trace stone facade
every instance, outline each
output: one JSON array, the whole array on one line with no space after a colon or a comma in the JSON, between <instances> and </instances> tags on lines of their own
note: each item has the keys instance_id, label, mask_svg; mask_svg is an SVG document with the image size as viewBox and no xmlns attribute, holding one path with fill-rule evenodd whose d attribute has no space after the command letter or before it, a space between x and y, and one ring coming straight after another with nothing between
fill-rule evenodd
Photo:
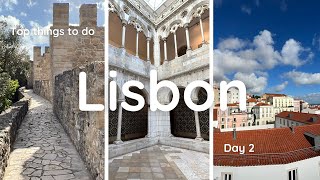
<instances>
[{"instance_id":1,"label":"stone facade","mask_svg":"<svg viewBox=\"0 0 320 180\"><path fill-rule=\"evenodd\" d=\"M152 14L148 6L141 1L137 0L121 1L123 0L109 0L109 20L114 26L109 26L109 41L108 54L109 70L118 72L116 77L109 77L109 81L116 81L118 92L117 96L118 102L118 107L116 111L109 110L109 158L117 157L129 153L152 146L160 144L202 152L209 153L209 141L203 141L209 139L209 111L195 112L188 108L183 101L183 91L190 82L197 80L209 81L210 46L205 40L203 29L207 27L201 25L197 26L195 20L200 22L209 21L208 15L209 1L205 0L187 1L173 1L172 5L163 10L164 16ZM150 99L150 71L155 69L158 73L158 81L167 80L171 81L178 86L182 96L182 100L174 110L170 112L156 111L154 112L149 109ZM146 104L145 111L141 111L130 114L123 109L120 104L125 101L130 104L130 100L123 95L121 89L124 84L130 80L135 80L141 82L145 88L137 92L144 97ZM158 99L161 104L167 104L171 101L172 95L168 89L162 88L158 93ZM142 120L147 124L148 128L145 132L146 136L132 139L127 138L128 134L140 131L139 124ZM206 93L197 88L192 95L192 99L195 103L202 104L206 98ZM193 36L193 40L198 40L201 42L195 42L193 47L189 39L189 33L191 28L198 29L198 34ZM174 57L173 48L177 55L177 49L185 45L189 46L186 53ZM147 57L154 56L144 60L140 50L141 44L147 44L146 50ZM139 34L143 34L146 38L146 42L142 42ZM173 40L173 33L175 38L175 43L166 40L170 36ZM183 36L187 39L186 42L176 41ZM135 121L128 123L132 118L133 115ZM131 133L125 130L131 128ZM172 53L173 59L169 60ZM168 59L162 60L168 55ZM122 28L122 34L119 32ZM188 24L193 21L192 25ZM114 30L118 29L118 33ZM171 50L173 52L167 54Z\"/></svg>"},{"instance_id":2,"label":"stone facade","mask_svg":"<svg viewBox=\"0 0 320 180\"><path fill-rule=\"evenodd\" d=\"M55 83L55 94L59 94L59 96L55 96L53 103L54 108L54 112L58 118L65 130L69 135L76 148L85 162L92 175L97 179L103 179L104 171L104 112L84 112L79 110L79 72L86 72L87 74L88 87L87 91L88 97L87 101L91 104L104 104L104 62L96 62L89 65L85 68L76 68L72 70L66 71L62 74L56 76Z\"/></svg>"},{"instance_id":3,"label":"stone facade","mask_svg":"<svg viewBox=\"0 0 320 180\"><path fill-rule=\"evenodd\" d=\"M0 179L2 179L4 175L4 170L7 165L10 153L11 153L12 147L16 137L17 131L22 121L26 115L28 111L29 102L29 98L28 97L24 97L17 102L13 104L13 106L9 109L0 114L0 158L1 156L0 163ZM23 95L22 93L19 94ZM22 90L19 91L22 92Z\"/></svg>"},{"instance_id":4,"label":"stone facade","mask_svg":"<svg viewBox=\"0 0 320 180\"><path fill-rule=\"evenodd\" d=\"M34 93L35 93L43 97L48 100L52 100L52 86L51 73L50 75L51 69L51 58L50 49L49 47L45 47L45 53L41 54L41 47L34 47L34 55L33 60L34 58L33 65L33 87Z\"/></svg>"},{"instance_id":5,"label":"stone facade","mask_svg":"<svg viewBox=\"0 0 320 180\"><path fill-rule=\"evenodd\" d=\"M50 46L45 48L45 53L41 56L41 47L34 47L34 62L33 66L34 76L34 92L42 97L46 98L53 103L54 112L85 162L93 177L97 179L103 179L104 173L104 133L103 129L104 125L104 112L99 112L92 113L86 112L79 111L79 75L80 71L86 71L90 80L88 86L96 89L88 89L88 94L93 95L89 98L88 103L93 102L104 103L104 63L98 63L104 61L104 27L97 27L97 4L83 4L79 10L79 26L69 26L69 3L55 3L53 6L53 24L50 29L53 31L58 29L65 34L57 37L50 35ZM94 35L86 35L81 32L90 29L94 31ZM77 31L80 33L77 35L68 35L68 31Z\"/></svg>"},{"instance_id":6,"label":"stone facade","mask_svg":"<svg viewBox=\"0 0 320 180\"><path fill-rule=\"evenodd\" d=\"M34 92L39 95L51 101L54 97L54 78L65 71L89 64L95 61L104 61L104 27L97 27L97 5L91 4L85 4L81 6L79 12L80 19L79 26L69 26L69 3L55 3L53 6L53 26L49 29L54 30L58 29L64 31L64 34L57 37L50 35L50 46L45 48L45 53L41 55L41 47L34 47L34 63L33 67L34 71ZM94 35L86 35L81 33L86 29L90 29L94 30ZM72 31L76 30L80 33L77 35L68 35L68 30Z\"/></svg>"}]
</instances>

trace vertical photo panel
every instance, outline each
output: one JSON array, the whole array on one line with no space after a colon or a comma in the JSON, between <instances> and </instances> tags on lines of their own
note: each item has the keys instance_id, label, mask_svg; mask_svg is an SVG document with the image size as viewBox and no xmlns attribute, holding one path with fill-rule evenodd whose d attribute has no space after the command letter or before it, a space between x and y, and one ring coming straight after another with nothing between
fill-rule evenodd
<instances>
[{"instance_id":1,"label":"vertical photo panel","mask_svg":"<svg viewBox=\"0 0 320 180\"><path fill-rule=\"evenodd\" d=\"M320 31L318 10L320 3L316 1L305 3L294 1L266 1L262 0L248 1L238 1L224 0L215 2L215 16L214 71L214 119L215 123L214 138L214 144L213 180L237 180L260 179L289 180L315 180L320 179L319 168L320 157L319 159L320 107L320 75L319 71L320 59L319 49Z\"/></svg>"},{"instance_id":2,"label":"vertical photo panel","mask_svg":"<svg viewBox=\"0 0 320 180\"><path fill-rule=\"evenodd\" d=\"M52 0L46 1L35 0L23 1L1 1L0 10L0 157L0 180L39 179L59 179L63 180L72 179L83 180L104 179L104 157L105 153L104 142L104 88L104 67L105 63L104 28L105 20L104 15L107 8L103 1L99 0L56 1Z\"/></svg>"},{"instance_id":3,"label":"vertical photo panel","mask_svg":"<svg viewBox=\"0 0 320 180\"><path fill-rule=\"evenodd\" d=\"M213 91L210 85L210 47L212 35L210 25L212 20L210 16L213 6L209 0L182 1L178 0L162 0L158 1L150 0L129 1L119 0L108 0L108 11L108 47L109 88L108 133L108 179L210 179L209 166L210 157L209 153L210 145L210 106L200 111L190 108L189 103L185 98L189 99L193 105L200 106L206 103ZM188 85L195 81L203 81L210 87L208 92L203 86L194 87L189 94ZM133 107L137 107L133 112Z\"/></svg>"}]
</instances>

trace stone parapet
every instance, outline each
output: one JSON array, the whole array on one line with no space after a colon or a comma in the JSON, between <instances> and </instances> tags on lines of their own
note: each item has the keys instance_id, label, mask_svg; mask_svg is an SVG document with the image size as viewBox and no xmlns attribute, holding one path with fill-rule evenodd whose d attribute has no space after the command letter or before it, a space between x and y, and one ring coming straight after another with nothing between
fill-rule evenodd
<instances>
[{"instance_id":1,"label":"stone parapet","mask_svg":"<svg viewBox=\"0 0 320 180\"><path fill-rule=\"evenodd\" d=\"M209 53L210 47L209 45L205 45L200 48L195 50L194 50L187 54L165 63L158 68L158 79L160 80L169 79L173 79L179 76L185 75L191 72L194 72L203 69L209 70L210 60L210 58ZM195 80L201 80L208 79L209 77L209 72L208 74L204 74L204 77L196 77L197 79Z\"/></svg>"},{"instance_id":2,"label":"stone parapet","mask_svg":"<svg viewBox=\"0 0 320 180\"><path fill-rule=\"evenodd\" d=\"M79 72L86 72L87 76L87 104L104 104L104 62L93 62L93 63L83 68L76 68L65 72L55 77L55 82L53 104L54 112L65 130L69 136L93 177L98 180L104 178L104 111L98 112L88 112L80 111L79 106Z\"/></svg>"},{"instance_id":3,"label":"stone parapet","mask_svg":"<svg viewBox=\"0 0 320 180\"><path fill-rule=\"evenodd\" d=\"M13 106L0 114L0 179L2 179L4 175L5 168L7 165L10 153L11 153L13 144L15 140L17 133L17 131L21 123L26 115L28 111L30 97L25 96L17 102L12 105ZM23 88L19 90L21 96L24 96L23 92Z\"/></svg>"}]
</instances>

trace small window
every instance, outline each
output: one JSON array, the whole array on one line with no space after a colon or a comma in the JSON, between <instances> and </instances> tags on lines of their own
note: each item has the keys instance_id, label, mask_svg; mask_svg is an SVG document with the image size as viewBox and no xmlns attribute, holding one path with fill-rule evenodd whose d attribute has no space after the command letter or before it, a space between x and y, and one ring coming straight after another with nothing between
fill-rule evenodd
<instances>
[{"instance_id":1,"label":"small window","mask_svg":"<svg viewBox=\"0 0 320 180\"><path fill-rule=\"evenodd\" d=\"M293 170L289 170L288 173L288 180L298 180L298 174L297 169L291 169Z\"/></svg>"},{"instance_id":2,"label":"small window","mask_svg":"<svg viewBox=\"0 0 320 180\"><path fill-rule=\"evenodd\" d=\"M222 173L222 180L233 180L232 177L232 173Z\"/></svg>"},{"instance_id":3,"label":"small window","mask_svg":"<svg viewBox=\"0 0 320 180\"><path fill-rule=\"evenodd\" d=\"M221 125L221 129L224 129L224 125Z\"/></svg>"}]
</instances>

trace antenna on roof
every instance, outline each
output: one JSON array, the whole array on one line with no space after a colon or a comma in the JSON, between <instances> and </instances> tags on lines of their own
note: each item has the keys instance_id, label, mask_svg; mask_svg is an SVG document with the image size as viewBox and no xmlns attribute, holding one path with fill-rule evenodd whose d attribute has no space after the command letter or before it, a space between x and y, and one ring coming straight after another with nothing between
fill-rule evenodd
<instances>
[{"instance_id":1,"label":"antenna on roof","mask_svg":"<svg viewBox=\"0 0 320 180\"><path fill-rule=\"evenodd\" d=\"M233 139L236 140L236 128L234 128L233 131Z\"/></svg>"}]
</instances>

